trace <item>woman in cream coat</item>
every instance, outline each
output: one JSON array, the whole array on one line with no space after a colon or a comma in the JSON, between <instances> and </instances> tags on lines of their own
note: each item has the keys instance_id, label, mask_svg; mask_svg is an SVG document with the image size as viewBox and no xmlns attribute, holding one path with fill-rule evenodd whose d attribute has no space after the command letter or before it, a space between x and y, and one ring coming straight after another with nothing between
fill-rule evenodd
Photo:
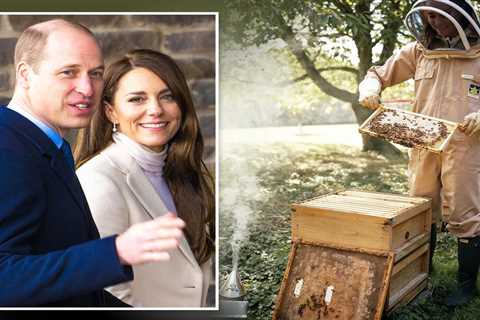
<instances>
[{"instance_id":1,"label":"woman in cream coat","mask_svg":"<svg viewBox=\"0 0 480 320\"><path fill-rule=\"evenodd\" d=\"M148 50L134 50L107 68L105 78L105 87L103 95L103 105L95 114L90 127L79 132L75 156L79 167L77 173L97 226L102 236L121 233L133 224L167 214L177 215L185 221L185 237L180 240L178 249L171 251L168 261L134 267L134 278L132 282L108 288L114 295L133 306L152 307L204 307L211 276L211 264L214 248L214 199L212 178L202 160L203 142L191 96L183 74L171 58L159 52Z\"/></svg>"}]
</instances>

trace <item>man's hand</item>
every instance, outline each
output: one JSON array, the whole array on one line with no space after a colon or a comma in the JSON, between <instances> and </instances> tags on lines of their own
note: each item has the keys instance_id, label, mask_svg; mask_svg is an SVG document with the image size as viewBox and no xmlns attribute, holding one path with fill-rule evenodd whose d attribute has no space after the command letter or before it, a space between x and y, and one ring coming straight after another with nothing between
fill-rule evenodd
<instances>
[{"instance_id":1,"label":"man's hand","mask_svg":"<svg viewBox=\"0 0 480 320\"><path fill-rule=\"evenodd\" d=\"M376 79L371 77L367 77L359 84L359 103L365 107L372 109L376 109L381 106L380 101L381 83Z\"/></svg>"},{"instance_id":2,"label":"man's hand","mask_svg":"<svg viewBox=\"0 0 480 320\"><path fill-rule=\"evenodd\" d=\"M128 230L116 237L116 248L121 264L126 265L136 265L151 262L162 261L170 259L169 250L178 247L178 241L184 233L180 230L186 225L183 221L170 212L168 214L150 221L132 225Z\"/></svg>"},{"instance_id":3,"label":"man's hand","mask_svg":"<svg viewBox=\"0 0 480 320\"><path fill-rule=\"evenodd\" d=\"M480 112L474 112L465 116L464 121L459 125L459 129L465 133L467 135L472 136L480 132Z\"/></svg>"}]
</instances>

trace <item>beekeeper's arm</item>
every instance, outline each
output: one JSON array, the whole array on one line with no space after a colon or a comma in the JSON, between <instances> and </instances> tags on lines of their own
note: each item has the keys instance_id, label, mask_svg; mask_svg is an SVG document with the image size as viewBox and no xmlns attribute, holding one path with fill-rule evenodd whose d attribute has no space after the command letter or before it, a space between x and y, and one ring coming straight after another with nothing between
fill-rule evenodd
<instances>
[{"instance_id":1,"label":"beekeeper's arm","mask_svg":"<svg viewBox=\"0 0 480 320\"><path fill-rule=\"evenodd\" d=\"M459 129L467 135L472 136L476 134L480 133L480 112L474 112L465 116L463 122L459 125ZM462 78L472 81L478 85L480 85L480 77L475 75L464 74L463 73Z\"/></svg>"},{"instance_id":2,"label":"beekeeper's arm","mask_svg":"<svg viewBox=\"0 0 480 320\"><path fill-rule=\"evenodd\" d=\"M359 86L359 101L363 106L374 109L380 106L380 92L387 87L400 83L414 77L416 68L417 60L420 53L416 43L414 42L408 44L397 52L387 60L383 66L377 66L370 68L365 77Z\"/></svg>"}]
</instances>

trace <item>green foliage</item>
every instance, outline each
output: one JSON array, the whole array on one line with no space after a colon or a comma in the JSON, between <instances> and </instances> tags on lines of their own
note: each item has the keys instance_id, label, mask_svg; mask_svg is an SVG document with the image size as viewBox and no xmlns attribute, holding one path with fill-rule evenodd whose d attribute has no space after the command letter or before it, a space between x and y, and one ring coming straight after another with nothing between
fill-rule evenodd
<instances>
[{"instance_id":1,"label":"green foliage","mask_svg":"<svg viewBox=\"0 0 480 320\"><path fill-rule=\"evenodd\" d=\"M338 100L326 94L308 78L303 78L304 71L291 52L285 50L284 46L277 42L259 47L242 48L237 46L222 49L221 54L221 81L220 99L222 103L222 125L227 128L235 127L288 126L301 124L306 125L314 125L318 124L356 122L349 104ZM350 72L335 69L321 72L329 82L354 94L356 89L356 81L354 75ZM413 84L409 82L386 89L382 96L386 99L412 99ZM347 68L352 66L347 63L339 63L331 59L323 58L317 61L317 67L333 65Z\"/></svg>"},{"instance_id":2,"label":"green foliage","mask_svg":"<svg viewBox=\"0 0 480 320\"><path fill-rule=\"evenodd\" d=\"M397 39L399 30L403 31L402 20L411 4L408 0L397 0L388 2L367 0L349 1L280 0L249 0L247 6L244 0L232 0L227 3L224 13L224 21L223 30L229 39L245 45L260 45L274 39L280 39L287 40L289 36L286 29L291 28L297 37L304 40L309 53L319 53L333 57L338 57L342 52L344 57L349 57L353 51L353 46L339 46L329 52L322 50L326 41L337 42L342 38L348 38L358 48L362 47L372 50L375 45L394 40L394 46L401 39ZM393 50L395 46L387 50Z\"/></svg>"},{"instance_id":3,"label":"green foliage","mask_svg":"<svg viewBox=\"0 0 480 320\"><path fill-rule=\"evenodd\" d=\"M297 81L291 81L287 78L282 79L281 76L277 75L284 87L283 92L288 94L277 96L277 100L280 105L282 113L278 116L284 125L292 125L301 124L305 125L314 124L356 122L349 105L325 94L308 78L301 78L304 72L302 68L291 52L284 50L277 49L272 51L271 55L279 65L289 65L291 78L303 80ZM331 70L323 71L322 74L329 82L336 86L344 88L354 94L356 87L355 76L350 72L335 69ZM318 58L316 64L318 67L334 65L338 67L351 67L351 64L344 62L343 63L327 58Z\"/></svg>"},{"instance_id":4,"label":"green foliage","mask_svg":"<svg viewBox=\"0 0 480 320\"><path fill-rule=\"evenodd\" d=\"M241 247L239 267L240 275L248 293L249 309L248 318L257 320L270 319L278 291L282 280L290 249L290 204L341 189L353 189L406 194L407 190L407 165L404 159L390 161L375 153L364 153L354 147L325 145L319 146L278 144L268 148L252 147L237 148L222 159L220 200L225 202L228 196L224 191L234 184L239 202L229 200L229 206L221 205L220 216L220 275L225 276L232 269L232 250L229 244L236 229L235 209L245 200L252 209L251 217L242 216L248 223L248 232ZM454 311L443 306L442 300L455 285L456 263L456 243L452 236L440 233L434 263L436 268L430 283L434 293L432 298L401 308L389 317L388 320L438 319L475 319L480 313L480 298L467 306ZM250 177L247 181L250 185L254 179L256 188L254 197L244 197L249 192L239 176Z\"/></svg>"},{"instance_id":5,"label":"green foliage","mask_svg":"<svg viewBox=\"0 0 480 320\"><path fill-rule=\"evenodd\" d=\"M224 113L223 123L227 123L229 127L289 125L297 124L342 123L358 120L351 111L346 112L357 100L357 86L368 67L382 56L390 55L398 44L406 42L405 36L401 36L403 15L410 5L407 0L395 0L387 5L380 1L364 0L355 1L345 0L336 1L290 0L232 0L227 3L225 9L220 15L222 21L221 64L222 80L221 97ZM395 99L411 97L411 85L396 90ZM270 109L266 113L261 109Z\"/></svg>"}]
</instances>

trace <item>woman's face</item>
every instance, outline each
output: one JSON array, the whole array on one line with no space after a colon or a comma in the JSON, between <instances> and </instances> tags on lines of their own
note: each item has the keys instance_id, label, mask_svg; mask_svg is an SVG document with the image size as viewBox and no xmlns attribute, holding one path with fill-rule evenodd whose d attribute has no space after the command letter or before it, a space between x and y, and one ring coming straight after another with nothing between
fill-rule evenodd
<instances>
[{"instance_id":1,"label":"woman's face","mask_svg":"<svg viewBox=\"0 0 480 320\"><path fill-rule=\"evenodd\" d=\"M458 31L452 22L447 18L443 15L434 11L426 11L426 17L428 22L435 31L439 34L444 37L454 37L458 35ZM426 3L445 12L451 15L455 19L459 18L458 15L458 11L454 10L449 6L442 3L432 2L428 2Z\"/></svg>"},{"instance_id":2,"label":"woman's face","mask_svg":"<svg viewBox=\"0 0 480 320\"><path fill-rule=\"evenodd\" d=\"M136 68L126 73L119 81L118 87L113 97L113 105L108 105L106 110L108 118L114 123L116 123L118 131L126 135L133 140L142 145L154 151L161 151L177 132L180 126L181 120L181 111L170 90L162 79L146 68Z\"/></svg>"}]
</instances>

